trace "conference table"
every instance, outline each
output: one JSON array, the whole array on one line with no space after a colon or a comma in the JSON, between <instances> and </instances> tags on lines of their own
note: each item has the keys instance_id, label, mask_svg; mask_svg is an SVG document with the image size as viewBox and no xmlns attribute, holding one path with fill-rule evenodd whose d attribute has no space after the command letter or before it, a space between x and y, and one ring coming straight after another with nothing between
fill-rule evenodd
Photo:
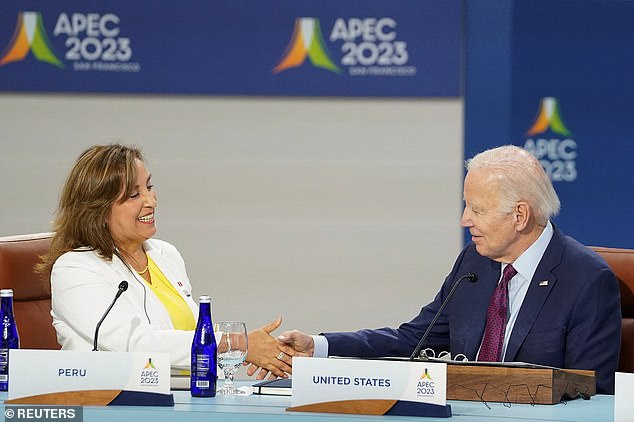
<instances>
[{"instance_id":1,"label":"conference table","mask_svg":"<svg viewBox=\"0 0 634 422\"><path fill-rule=\"evenodd\" d=\"M242 396L225 396L219 395L213 398L193 398L188 391L173 391L175 407L134 406L107 406L103 407L89 406L83 407L83 421L90 422L132 421L136 422L213 421L229 421L234 422L253 421L324 422L347 421L351 422L370 421L430 421L470 421L485 422L524 421L608 422L613 421L614 407L613 395L597 395L588 400L578 399L554 405L542 405L487 403L467 401L448 401L452 408L453 417L449 418L432 418L310 413L285 411L291 404L291 396L252 395ZM237 386L249 386L251 382L239 381ZM5 391L0 396L3 404L8 395ZM3 414L6 407L2 404ZM5 421L12 420L5 417Z\"/></svg>"}]
</instances>

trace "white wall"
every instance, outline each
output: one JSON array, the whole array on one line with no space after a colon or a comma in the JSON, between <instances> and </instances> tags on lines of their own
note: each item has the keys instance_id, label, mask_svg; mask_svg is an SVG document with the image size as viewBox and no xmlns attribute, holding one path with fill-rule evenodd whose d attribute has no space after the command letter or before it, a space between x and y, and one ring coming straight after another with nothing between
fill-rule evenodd
<instances>
[{"instance_id":1,"label":"white wall","mask_svg":"<svg viewBox=\"0 0 634 422\"><path fill-rule=\"evenodd\" d=\"M88 146L117 140L138 145L143 149L159 195L157 236L176 245L184 256L196 296L207 292L214 297L214 319L243 319L253 329L280 314L285 317L284 328L296 328L311 332L395 325L410 318L433 297L461 247L462 100L364 100L251 98L24 95L0 94L0 193L0 235L48 231L60 188L73 161Z\"/></svg>"}]
</instances>

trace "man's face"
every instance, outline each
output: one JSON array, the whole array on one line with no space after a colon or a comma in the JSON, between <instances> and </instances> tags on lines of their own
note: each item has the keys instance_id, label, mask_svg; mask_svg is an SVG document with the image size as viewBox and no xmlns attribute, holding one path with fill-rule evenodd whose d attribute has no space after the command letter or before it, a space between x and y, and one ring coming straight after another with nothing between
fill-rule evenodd
<instances>
[{"instance_id":1,"label":"man's face","mask_svg":"<svg viewBox=\"0 0 634 422\"><path fill-rule=\"evenodd\" d=\"M469 171L465 179L463 197L464 195L465 207L461 221L461 225L469 229L474 244L478 253L498 262L511 263L519 256L517 244L519 233L516 229L515 220L515 212L504 212L501 208L499 183L492 171L483 169Z\"/></svg>"}]
</instances>

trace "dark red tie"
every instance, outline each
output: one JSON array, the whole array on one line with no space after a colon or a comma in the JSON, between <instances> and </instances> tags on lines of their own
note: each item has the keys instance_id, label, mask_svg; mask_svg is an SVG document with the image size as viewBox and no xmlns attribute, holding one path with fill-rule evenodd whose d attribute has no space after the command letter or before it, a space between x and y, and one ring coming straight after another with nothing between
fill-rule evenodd
<instances>
[{"instance_id":1,"label":"dark red tie","mask_svg":"<svg viewBox=\"0 0 634 422\"><path fill-rule=\"evenodd\" d=\"M479 361L497 362L495 361L501 361L508 309L508 283L517 273L513 266L509 264L505 267L502 278L491 297L487 312L486 324L484 338L477 359Z\"/></svg>"}]
</instances>

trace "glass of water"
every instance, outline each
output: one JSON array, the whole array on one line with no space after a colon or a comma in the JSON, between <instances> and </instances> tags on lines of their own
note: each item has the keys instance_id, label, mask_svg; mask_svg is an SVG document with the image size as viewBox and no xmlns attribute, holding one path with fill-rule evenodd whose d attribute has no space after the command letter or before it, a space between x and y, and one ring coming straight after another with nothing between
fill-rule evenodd
<instances>
[{"instance_id":1,"label":"glass of water","mask_svg":"<svg viewBox=\"0 0 634 422\"><path fill-rule=\"evenodd\" d=\"M214 329L218 342L217 347L218 365L225 374L224 388L218 389L216 393L230 395L241 395L247 394L234 386L234 377L235 373L242 365L246 357L248 341L246 326L245 322L227 321L215 323Z\"/></svg>"}]
</instances>

